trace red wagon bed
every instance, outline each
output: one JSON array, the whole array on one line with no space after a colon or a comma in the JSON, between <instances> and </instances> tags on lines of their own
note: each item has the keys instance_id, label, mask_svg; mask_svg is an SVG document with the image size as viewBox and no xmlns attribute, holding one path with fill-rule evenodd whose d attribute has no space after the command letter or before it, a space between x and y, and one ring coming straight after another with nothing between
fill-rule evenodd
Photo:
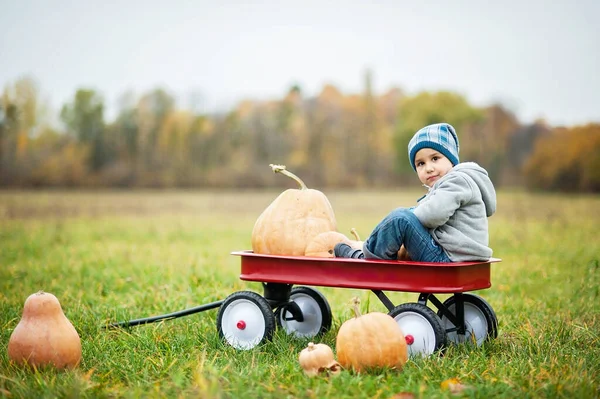
<instances>
[{"instance_id":1,"label":"red wagon bed","mask_svg":"<svg viewBox=\"0 0 600 399\"><path fill-rule=\"evenodd\" d=\"M256 254L251 251L237 251L231 253L242 257L240 279L248 281L348 288L427 293L454 293L485 289L491 286L491 271L490 264L501 260L493 258L487 261L477 262L435 263L354 259L344 258L318 258L299 256L281 256Z\"/></svg>"}]
</instances>

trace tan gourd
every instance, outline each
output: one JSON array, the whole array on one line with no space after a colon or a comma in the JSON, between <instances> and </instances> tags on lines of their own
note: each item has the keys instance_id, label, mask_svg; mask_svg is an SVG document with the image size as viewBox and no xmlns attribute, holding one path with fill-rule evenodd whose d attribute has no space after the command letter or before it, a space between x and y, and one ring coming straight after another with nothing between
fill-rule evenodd
<instances>
[{"instance_id":1,"label":"tan gourd","mask_svg":"<svg viewBox=\"0 0 600 399\"><path fill-rule=\"evenodd\" d=\"M44 366L53 366L59 369L76 367L81 361L82 351L80 337L71 323L66 317L57 298L52 294L41 291L29 296L25 302L22 317L9 339L8 348L8 355L9 359L20 365L28 365L37 367Z\"/></svg>"},{"instance_id":2,"label":"tan gourd","mask_svg":"<svg viewBox=\"0 0 600 399\"><path fill-rule=\"evenodd\" d=\"M305 254L306 247L311 240L320 233L337 230L335 217L332 206L325 195L320 191L307 188L303 181L295 175L286 170L284 165L270 165L274 173L280 173L293 179L300 185L300 189L289 189L280 194L262 213L255 223L251 238L253 252L263 254L301 256Z\"/></svg>"},{"instance_id":3,"label":"tan gourd","mask_svg":"<svg viewBox=\"0 0 600 399\"><path fill-rule=\"evenodd\" d=\"M402 330L393 318L387 314L379 312L372 312L361 316L358 307L359 300L355 297L354 302L355 317L344 322L338 332L336 339L336 347L338 359L341 366L347 369L352 369L359 372L392 368L401 369L408 359L407 344Z\"/></svg>"},{"instance_id":4,"label":"tan gourd","mask_svg":"<svg viewBox=\"0 0 600 399\"><path fill-rule=\"evenodd\" d=\"M336 244L343 242L350 245L350 241L344 234L333 231L327 231L329 232L320 233L311 240L307 246L305 252L305 256L330 258L334 257L334 248Z\"/></svg>"},{"instance_id":5,"label":"tan gourd","mask_svg":"<svg viewBox=\"0 0 600 399\"><path fill-rule=\"evenodd\" d=\"M301 367L308 376L315 376L321 373L327 373L336 374L340 372L341 370L340 364L334 359L333 351L328 345L320 343L316 344L310 342L307 347L300 352L299 357L299 362Z\"/></svg>"}]
</instances>

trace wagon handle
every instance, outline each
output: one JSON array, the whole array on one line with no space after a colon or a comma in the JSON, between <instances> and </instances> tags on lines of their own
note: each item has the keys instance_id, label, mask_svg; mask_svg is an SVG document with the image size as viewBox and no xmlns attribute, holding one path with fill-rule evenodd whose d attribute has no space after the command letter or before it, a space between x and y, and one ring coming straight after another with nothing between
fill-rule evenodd
<instances>
[{"instance_id":1,"label":"wagon handle","mask_svg":"<svg viewBox=\"0 0 600 399\"><path fill-rule=\"evenodd\" d=\"M221 306L223 300L218 301L179 311L167 314L161 315L145 318L136 319L128 321L114 323L104 326L105 329L112 328L131 327L143 324L153 323L158 321L177 318L204 311L213 309Z\"/></svg>"}]
</instances>

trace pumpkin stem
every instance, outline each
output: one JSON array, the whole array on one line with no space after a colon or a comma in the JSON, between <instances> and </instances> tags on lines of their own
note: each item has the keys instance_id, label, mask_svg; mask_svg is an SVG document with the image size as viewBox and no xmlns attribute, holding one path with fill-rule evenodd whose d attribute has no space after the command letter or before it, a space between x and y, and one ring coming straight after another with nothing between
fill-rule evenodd
<instances>
[{"instance_id":1,"label":"pumpkin stem","mask_svg":"<svg viewBox=\"0 0 600 399\"><path fill-rule=\"evenodd\" d=\"M360 238L356 229L354 228L352 228L351 231L352 235L354 236L357 241L360 241Z\"/></svg>"},{"instance_id":2,"label":"pumpkin stem","mask_svg":"<svg viewBox=\"0 0 600 399\"><path fill-rule=\"evenodd\" d=\"M356 319L357 318L361 316L360 308L359 310L360 299L357 297L353 297L352 302L353 300L353 308L355 315Z\"/></svg>"},{"instance_id":3,"label":"pumpkin stem","mask_svg":"<svg viewBox=\"0 0 600 399\"><path fill-rule=\"evenodd\" d=\"M313 342L309 342L307 347L308 351L313 351L315 348L315 346Z\"/></svg>"},{"instance_id":4,"label":"pumpkin stem","mask_svg":"<svg viewBox=\"0 0 600 399\"><path fill-rule=\"evenodd\" d=\"M286 170L286 166L284 165L277 165L271 164L268 166L270 166L274 173L280 173L295 180L300 186L300 189L303 190L307 189L307 186L305 184L299 177L292 173Z\"/></svg>"}]
</instances>

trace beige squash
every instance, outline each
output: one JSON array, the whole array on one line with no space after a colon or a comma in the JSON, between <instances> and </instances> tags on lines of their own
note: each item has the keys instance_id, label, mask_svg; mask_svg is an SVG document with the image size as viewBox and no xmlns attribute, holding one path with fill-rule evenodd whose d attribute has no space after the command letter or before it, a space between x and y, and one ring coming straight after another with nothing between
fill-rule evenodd
<instances>
[{"instance_id":1,"label":"beige squash","mask_svg":"<svg viewBox=\"0 0 600 399\"><path fill-rule=\"evenodd\" d=\"M53 366L59 369L76 367L81 362L82 352L80 337L71 323L66 317L57 298L52 294L41 291L29 296L25 302L22 317L9 339L8 348L8 355L9 359L20 365L28 365L37 367L44 366Z\"/></svg>"},{"instance_id":2,"label":"beige squash","mask_svg":"<svg viewBox=\"0 0 600 399\"><path fill-rule=\"evenodd\" d=\"M280 194L262 213L255 223L251 237L252 249L255 253L264 254L296 256L304 256L308 244L318 235L324 232L337 230L336 221L332 206L326 196L320 191L313 189L308 189L302 180L290 172L282 165L270 165L274 173L280 173L299 183L300 189L289 189Z\"/></svg>"},{"instance_id":3,"label":"beige squash","mask_svg":"<svg viewBox=\"0 0 600 399\"><path fill-rule=\"evenodd\" d=\"M327 373L336 374L340 372L341 370L339 363L335 361L332 349L328 345L321 343L315 344L311 341L307 347L300 352L299 357L299 363L305 373L309 376L315 376L321 373Z\"/></svg>"},{"instance_id":4,"label":"beige squash","mask_svg":"<svg viewBox=\"0 0 600 399\"><path fill-rule=\"evenodd\" d=\"M358 301L355 297L354 304L355 317L344 322L338 332L336 339L336 348L338 361L343 368L352 369L357 372L380 370L386 368L401 369L408 359L407 344L402 330L393 318L387 314L379 312L372 312L361 316L358 307Z\"/></svg>"}]
</instances>

